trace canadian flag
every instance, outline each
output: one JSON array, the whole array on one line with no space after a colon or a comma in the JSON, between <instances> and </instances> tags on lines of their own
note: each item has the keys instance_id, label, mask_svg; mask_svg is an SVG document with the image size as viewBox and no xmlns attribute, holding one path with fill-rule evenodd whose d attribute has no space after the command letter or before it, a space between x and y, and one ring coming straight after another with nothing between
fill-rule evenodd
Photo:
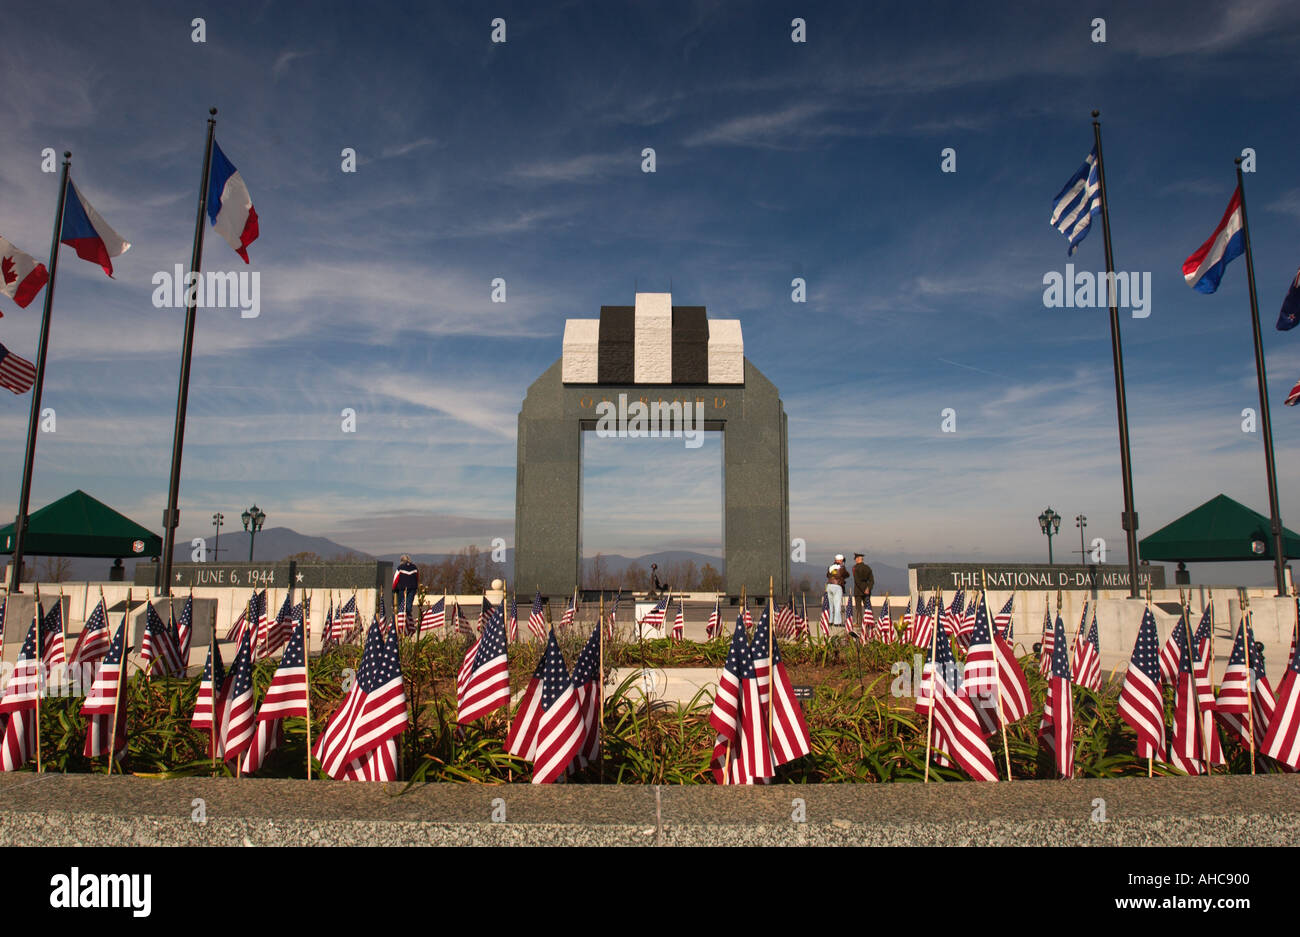
<instances>
[{"instance_id":1,"label":"canadian flag","mask_svg":"<svg viewBox=\"0 0 1300 937\"><path fill-rule=\"evenodd\" d=\"M20 307L26 308L48 281L48 273L46 267L2 237L0 237L0 293L9 297Z\"/></svg>"}]
</instances>

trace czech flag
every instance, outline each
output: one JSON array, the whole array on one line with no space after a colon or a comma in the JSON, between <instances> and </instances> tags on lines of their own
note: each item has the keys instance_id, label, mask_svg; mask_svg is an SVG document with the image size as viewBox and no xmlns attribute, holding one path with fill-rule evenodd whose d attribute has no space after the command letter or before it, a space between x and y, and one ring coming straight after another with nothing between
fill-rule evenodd
<instances>
[{"instance_id":1,"label":"czech flag","mask_svg":"<svg viewBox=\"0 0 1300 937\"><path fill-rule=\"evenodd\" d=\"M9 297L20 307L26 308L48 281L47 268L0 236L0 293Z\"/></svg>"},{"instance_id":2,"label":"czech flag","mask_svg":"<svg viewBox=\"0 0 1300 937\"><path fill-rule=\"evenodd\" d=\"M216 230L247 264L250 260L245 248L259 236L258 217L253 206L249 192L239 172L227 158L214 139L207 195L207 210L212 224Z\"/></svg>"},{"instance_id":3,"label":"czech flag","mask_svg":"<svg viewBox=\"0 0 1300 937\"><path fill-rule=\"evenodd\" d=\"M73 247L80 258L100 265L108 276L114 275L111 259L125 252L131 245L119 236L80 194L70 178L61 225L61 243Z\"/></svg>"},{"instance_id":4,"label":"czech flag","mask_svg":"<svg viewBox=\"0 0 1300 937\"><path fill-rule=\"evenodd\" d=\"M1227 264L1244 252L1244 230L1240 186L1235 191L1219 224L1213 233L1184 263L1182 269L1186 282L1196 291L1208 294L1216 291Z\"/></svg>"}]
</instances>

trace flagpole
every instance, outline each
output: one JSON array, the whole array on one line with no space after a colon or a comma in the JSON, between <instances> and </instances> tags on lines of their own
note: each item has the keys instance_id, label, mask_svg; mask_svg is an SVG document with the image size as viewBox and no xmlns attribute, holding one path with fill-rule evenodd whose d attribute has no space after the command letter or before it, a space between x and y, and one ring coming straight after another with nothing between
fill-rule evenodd
<instances>
[{"instance_id":1,"label":"flagpole","mask_svg":"<svg viewBox=\"0 0 1300 937\"><path fill-rule=\"evenodd\" d=\"M604 594L602 589L600 593L599 607L598 638L599 661L597 694L598 692L599 748L600 762L599 771L602 784L605 778L604 767L604 695L603 691L604 673L604 632L605 628L604 617Z\"/></svg>"},{"instance_id":2,"label":"flagpole","mask_svg":"<svg viewBox=\"0 0 1300 937\"><path fill-rule=\"evenodd\" d=\"M929 709L928 713L924 783L928 783L930 770L930 760L933 732L934 711L936 703L934 693L936 667L935 658L937 651L937 637L941 618L938 610L942 607L942 590L936 590L936 617L932 631L931 648L930 652L931 674L929 694Z\"/></svg>"},{"instance_id":3,"label":"flagpole","mask_svg":"<svg viewBox=\"0 0 1300 937\"><path fill-rule=\"evenodd\" d=\"M774 659L773 655L775 622L774 617L773 589L774 579L770 574L769 579L769 600L767 612L768 624L768 699L767 713L768 731L767 743L770 752L772 745L772 724L775 681L774 683Z\"/></svg>"},{"instance_id":4,"label":"flagpole","mask_svg":"<svg viewBox=\"0 0 1300 937\"><path fill-rule=\"evenodd\" d=\"M1261 416L1261 425L1264 441L1271 528L1273 536L1276 587L1278 597L1286 595L1284 566L1286 558L1278 496L1273 440L1264 355L1260 329L1252 250L1248 221L1241 157L1236 157L1235 163L1243 232L1252 323L1254 348Z\"/></svg>"},{"instance_id":5,"label":"flagpole","mask_svg":"<svg viewBox=\"0 0 1300 937\"><path fill-rule=\"evenodd\" d=\"M1009 781L1013 779L1009 750L1007 727L1002 704L1002 696L1001 669L996 641L997 635L997 626L993 620L987 600L987 576L986 569L981 569L981 600L991 632L990 640L993 648L995 688L998 720L1001 726L1004 746L1004 755L1006 762Z\"/></svg>"},{"instance_id":6,"label":"flagpole","mask_svg":"<svg viewBox=\"0 0 1300 937\"><path fill-rule=\"evenodd\" d=\"M1130 586L1130 598L1140 599L1137 574L1138 562L1137 530L1138 521L1134 503L1128 419L1116 290L1114 284L1114 269L1100 126L1098 110L1092 110L1100 195L1105 259L1106 263L1111 339L1116 392L1117 420L1119 429L1124 508L1121 526L1125 529Z\"/></svg>"},{"instance_id":7,"label":"flagpole","mask_svg":"<svg viewBox=\"0 0 1300 937\"><path fill-rule=\"evenodd\" d=\"M210 724L210 743L211 765L212 775L216 776L216 758L217 746L216 741L218 710L217 706L220 689L217 685L217 676L215 668L216 646L216 619L214 614L210 634L210 641L208 663L210 670L210 684L211 712L209 720ZM123 663L125 667L125 653Z\"/></svg>"},{"instance_id":8,"label":"flagpole","mask_svg":"<svg viewBox=\"0 0 1300 937\"><path fill-rule=\"evenodd\" d=\"M1245 648L1248 688L1247 700L1248 730L1250 752L1251 770L1252 775L1256 775L1256 749L1254 737L1255 722L1254 717L1254 698L1257 691L1252 662L1252 629L1250 625L1251 617L1245 593L1242 589L1242 616L1241 621L1243 644Z\"/></svg>"},{"instance_id":9,"label":"flagpole","mask_svg":"<svg viewBox=\"0 0 1300 937\"><path fill-rule=\"evenodd\" d=\"M36 676L35 721L36 727L35 738L36 770L38 774L42 772L42 767L40 733L40 703L42 691L42 676L44 672L44 650L42 637L43 625L43 611L40 604L39 583L34 583L35 595L35 606L34 610L36 639Z\"/></svg>"},{"instance_id":10,"label":"flagpole","mask_svg":"<svg viewBox=\"0 0 1300 937\"><path fill-rule=\"evenodd\" d=\"M33 387L26 448L18 511L16 516L10 594L21 592L21 572L27 525L38 423L40 415L54 291L71 155L70 151L65 151L61 174L48 268L48 281L46 285L36 365L36 375Z\"/></svg>"},{"instance_id":11,"label":"flagpole","mask_svg":"<svg viewBox=\"0 0 1300 937\"><path fill-rule=\"evenodd\" d=\"M1202 760L1205 761L1207 775L1212 773L1212 765L1209 759L1210 754L1208 744L1208 740L1202 718L1199 699L1199 688L1196 671L1197 660L1192 641L1192 631L1189 618L1187 601L1182 589L1180 589L1180 602L1184 627L1184 634L1191 672L1192 698L1197 726L1197 733L1202 746ZM1178 681L1181 683L1181 667Z\"/></svg>"},{"instance_id":12,"label":"flagpole","mask_svg":"<svg viewBox=\"0 0 1300 937\"><path fill-rule=\"evenodd\" d=\"M191 363L196 317L197 290L186 289L186 315L177 401L167 507L164 513L164 540L157 594L170 594L172 560L178 516L178 499ZM197 277L201 269L208 187L210 175L216 108L210 108L196 217L190 272Z\"/></svg>"},{"instance_id":13,"label":"flagpole","mask_svg":"<svg viewBox=\"0 0 1300 937\"><path fill-rule=\"evenodd\" d=\"M127 665L127 648L129 643L128 634L130 627L129 622L131 598L131 592L129 588L124 609L123 648L119 671L117 691L110 733L107 775L111 776L114 757L116 749L116 735L119 712L122 706L122 683ZM110 628L106 610L105 621L105 627Z\"/></svg>"},{"instance_id":14,"label":"flagpole","mask_svg":"<svg viewBox=\"0 0 1300 937\"><path fill-rule=\"evenodd\" d=\"M312 746L310 695L310 644L308 623L309 613L309 600L306 589L304 589L303 604L304 671L305 685L306 733L306 764L307 780L312 780L311 752Z\"/></svg>"}]
</instances>

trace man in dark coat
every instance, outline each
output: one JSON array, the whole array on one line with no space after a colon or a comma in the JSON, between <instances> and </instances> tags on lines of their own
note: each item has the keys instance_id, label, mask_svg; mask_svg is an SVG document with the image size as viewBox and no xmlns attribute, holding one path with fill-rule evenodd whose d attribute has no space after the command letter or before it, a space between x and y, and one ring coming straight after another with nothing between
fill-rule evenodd
<instances>
[{"instance_id":1,"label":"man in dark coat","mask_svg":"<svg viewBox=\"0 0 1300 937\"><path fill-rule=\"evenodd\" d=\"M852 570L853 575L854 591L859 609L863 607L863 602L869 600L874 588L874 575L870 566L866 564L862 553L855 553L855 561Z\"/></svg>"}]
</instances>

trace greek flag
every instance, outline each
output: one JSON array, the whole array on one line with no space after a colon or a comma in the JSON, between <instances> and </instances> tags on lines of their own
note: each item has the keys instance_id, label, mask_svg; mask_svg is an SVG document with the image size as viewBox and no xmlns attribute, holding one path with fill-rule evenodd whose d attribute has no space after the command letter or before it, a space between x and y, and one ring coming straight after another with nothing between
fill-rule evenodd
<instances>
[{"instance_id":1,"label":"greek flag","mask_svg":"<svg viewBox=\"0 0 1300 937\"><path fill-rule=\"evenodd\" d=\"M1089 230L1093 214L1099 214L1101 205L1099 177L1097 163L1097 152L1095 146L1080 167L1054 199L1054 207L1050 223L1068 238L1069 244L1067 256L1072 255Z\"/></svg>"}]
</instances>

